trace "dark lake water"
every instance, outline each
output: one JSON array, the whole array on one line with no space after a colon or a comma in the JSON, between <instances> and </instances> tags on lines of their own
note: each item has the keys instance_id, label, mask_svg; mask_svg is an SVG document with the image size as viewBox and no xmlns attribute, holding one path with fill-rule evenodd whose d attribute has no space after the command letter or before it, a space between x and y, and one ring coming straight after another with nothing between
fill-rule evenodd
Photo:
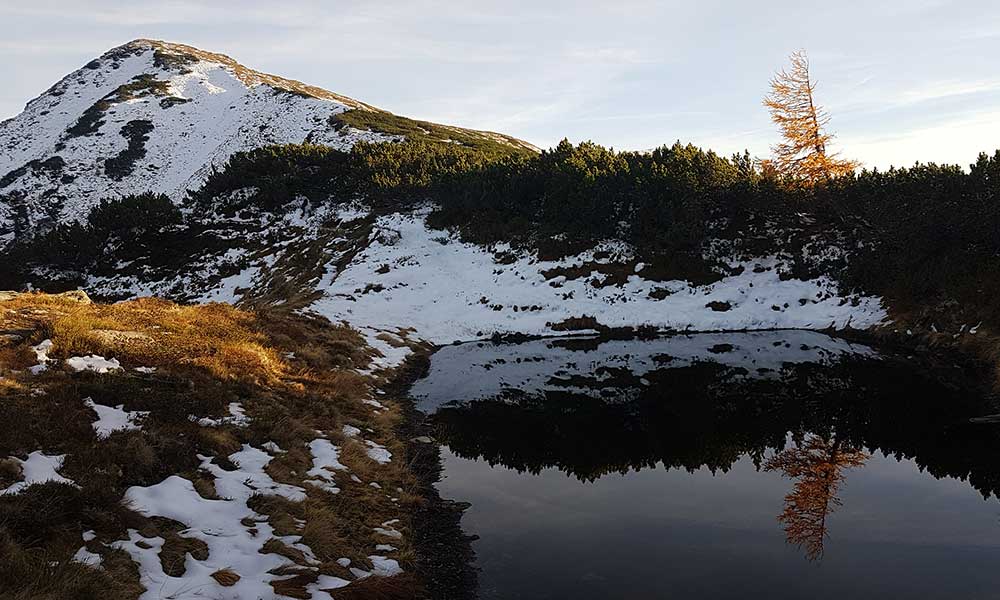
<instances>
[{"instance_id":1,"label":"dark lake water","mask_svg":"<svg viewBox=\"0 0 1000 600\"><path fill-rule=\"evenodd\" d=\"M1000 426L981 418L998 410L964 384L958 373L812 332L785 331L739 334L710 334L640 341L546 340L514 345L472 344L445 347L433 356L429 375L412 388L419 407L433 417L443 447L444 475L438 487L443 497L472 503L462 520L463 530L473 535L481 599L616 598L1000 598Z\"/></svg>"}]
</instances>

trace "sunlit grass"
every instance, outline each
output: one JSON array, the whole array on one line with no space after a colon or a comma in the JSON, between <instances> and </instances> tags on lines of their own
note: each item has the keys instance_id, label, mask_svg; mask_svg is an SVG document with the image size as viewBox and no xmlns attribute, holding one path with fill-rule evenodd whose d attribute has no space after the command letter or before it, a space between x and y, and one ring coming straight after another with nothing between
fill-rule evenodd
<instances>
[{"instance_id":1,"label":"sunlit grass","mask_svg":"<svg viewBox=\"0 0 1000 600\"><path fill-rule=\"evenodd\" d=\"M260 495L252 501L282 535L300 535L322 561L318 568L279 583L287 595L299 598L318 573L355 579L337 560L350 557L352 566L367 569L375 544L385 542L372 532L384 521L401 517L404 530L407 509L423 501L417 494L395 491L417 489L393 430L402 417L392 401L376 413L364 401L372 396L374 380L354 370L367 365L371 352L357 332L319 318L242 310L223 303L185 306L154 299L141 299L109 305L92 304L65 297L29 293L0 303L0 330L24 332L21 340L0 347L0 488L20 480L18 463L6 457L24 457L34 450L67 455L60 473L80 486L29 486L30 494L0 496L0 597L25 598L135 598L138 594L138 571L127 554L109 550L108 543L125 537L128 528L165 539L159 558L167 573L184 573L186 556L200 556L206 549L182 535L177 523L141 517L120 502L129 486L151 486L174 474L189 479L202 498L218 499L212 475L200 468L202 455L227 465L228 456L248 444L258 448L271 441L283 449L266 469L275 480L304 488L309 498L300 503ZM349 471L335 473L340 493L333 495L303 483L313 462L308 443L322 435L338 446ZM93 413L82 401L89 396L105 406L122 405L127 411L149 411L139 430L119 431L99 440L92 429ZM91 354L119 360L122 370L106 374L70 371L60 359ZM81 532L94 529L98 542L91 547L108 561L106 572L67 563L83 542ZM363 443L344 436L341 429L348 423L365 429L365 438L390 448L395 460L383 466L368 457ZM222 419L231 403L239 403L250 422L245 426L223 423L208 428L197 423L200 418ZM30 346L51 338L50 368L35 375L26 370L38 361ZM301 567L314 566L276 539L267 546ZM406 539L393 542L400 549L394 556L404 562L415 556ZM27 510L27 501L48 503L57 514ZM232 573L220 573L219 585L232 581ZM156 367L153 373L135 372L134 367Z\"/></svg>"}]
</instances>

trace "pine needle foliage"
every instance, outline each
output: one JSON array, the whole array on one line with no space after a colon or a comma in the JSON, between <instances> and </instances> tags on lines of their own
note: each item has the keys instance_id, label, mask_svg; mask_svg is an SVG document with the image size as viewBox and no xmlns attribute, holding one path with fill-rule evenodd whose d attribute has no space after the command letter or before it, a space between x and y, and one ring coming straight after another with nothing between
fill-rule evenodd
<instances>
[{"instance_id":1,"label":"pine needle foliage","mask_svg":"<svg viewBox=\"0 0 1000 600\"><path fill-rule=\"evenodd\" d=\"M778 126L784 141L772 147L773 158L769 163L779 174L790 178L813 183L852 173L859 165L856 161L841 159L837 154L828 152L828 147L834 136L826 131L831 116L815 103L814 92L818 84L811 78L808 59L804 51L797 51L791 55L791 67L777 72L770 82L771 92L763 102L770 112L772 121Z\"/></svg>"}]
</instances>

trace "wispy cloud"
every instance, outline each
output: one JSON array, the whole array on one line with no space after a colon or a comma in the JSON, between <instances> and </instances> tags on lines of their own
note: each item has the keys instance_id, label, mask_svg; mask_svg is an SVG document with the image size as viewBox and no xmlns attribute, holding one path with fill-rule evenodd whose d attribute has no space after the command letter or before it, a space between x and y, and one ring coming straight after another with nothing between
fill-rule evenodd
<instances>
[{"instance_id":1,"label":"wispy cloud","mask_svg":"<svg viewBox=\"0 0 1000 600\"><path fill-rule=\"evenodd\" d=\"M1000 78L989 69L988 58L1000 54L1000 5L992 0L845 0L838 5L776 0L764 6L724 1L602 0L309 0L213 2L190 0L36 0L0 3L0 21L6 26L0 44L0 118L10 116L53 82L110 47L140 36L185 42L230 55L248 65L346 93L406 115L469 126L506 131L544 145L564 137L590 139L627 148L646 148L681 138L728 153L746 148L763 155L776 136L760 103L768 78L793 48L808 49L819 84L820 102L832 112L840 150L873 164L904 163L921 154L929 159L963 162L1000 139L994 120L1000 115ZM820 19L823 26L803 29L802 18Z\"/></svg>"},{"instance_id":2,"label":"wispy cloud","mask_svg":"<svg viewBox=\"0 0 1000 600\"><path fill-rule=\"evenodd\" d=\"M953 80L935 81L902 90L899 95L899 103L906 104L913 104L984 93L993 92L1000 90L1000 79L971 81Z\"/></svg>"}]
</instances>

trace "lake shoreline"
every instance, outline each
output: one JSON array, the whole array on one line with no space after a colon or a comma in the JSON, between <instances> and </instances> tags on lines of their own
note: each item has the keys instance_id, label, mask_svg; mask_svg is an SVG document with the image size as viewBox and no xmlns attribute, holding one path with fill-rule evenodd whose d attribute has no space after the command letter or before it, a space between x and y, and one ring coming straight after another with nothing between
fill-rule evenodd
<instances>
[{"instance_id":1,"label":"lake shoreline","mask_svg":"<svg viewBox=\"0 0 1000 600\"><path fill-rule=\"evenodd\" d=\"M412 384L426 374L431 356L438 348L415 350L397 370L382 390L394 400L404 417L395 432L399 440L405 447L405 459L418 485L418 492L424 504L411 515L413 534L412 543L416 553L416 573L423 585L417 598L461 600L474 600L477 596L477 572L473 564L475 556L470 544L476 537L465 534L461 526L462 516L469 504L443 499L436 488L442 476L441 445L434 439L432 426L408 394Z\"/></svg>"},{"instance_id":2,"label":"lake shoreline","mask_svg":"<svg viewBox=\"0 0 1000 600\"><path fill-rule=\"evenodd\" d=\"M982 385L984 392L1000 399L1000 340L986 331L977 333L965 332L961 335L943 333L900 320L865 329L845 328L829 328L819 329L788 327L752 329L692 330L676 330L626 326L605 330L566 330L549 335L527 334L515 332L503 334L497 333L487 338L460 340L451 343L431 346L428 357L444 347L478 343L490 343L498 345L514 345L526 342L546 340L588 340L598 344L608 341L633 340L644 340L708 334L732 334L806 331L819 333L851 343L865 344L875 348L914 355L933 368L960 368L967 377Z\"/></svg>"}]
</instances>

